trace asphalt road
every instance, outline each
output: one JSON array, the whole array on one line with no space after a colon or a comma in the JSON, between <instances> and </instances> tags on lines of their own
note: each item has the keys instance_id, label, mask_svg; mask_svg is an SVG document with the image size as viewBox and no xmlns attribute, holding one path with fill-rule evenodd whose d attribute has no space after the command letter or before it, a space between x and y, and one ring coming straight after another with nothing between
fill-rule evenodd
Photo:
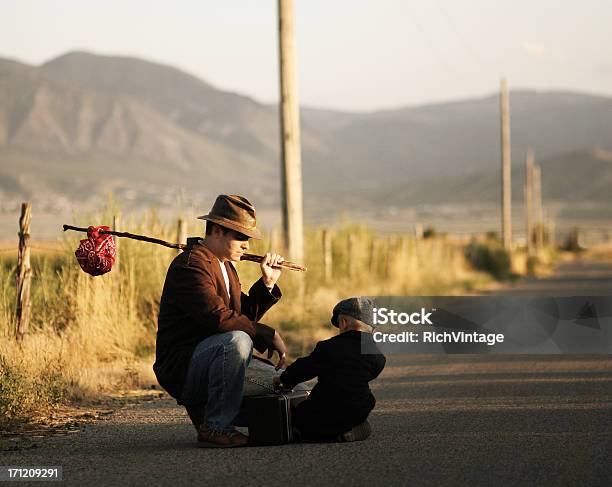
<instances>
[{"instance_id":1,"label":"asphalt road","mask_svg":"<svg viewBox=\"0 0 612 487\"><path fill-rule=\"evenodd\" d=\"M2 453L1 465L62 465L65 482L71 485L374 485L607 485L612 484L612 356L520 356L466 355L462 356L431 356L391 357L385 370L372 387L379 403L370 417L374 435L366 442L342 444L306 444L226 450L196 449L194 432L184 412L172 400L164 399L125 408L105 421L87 426L80 434L45 439L40 448ZM535 294L612 294L612 265L575 263L562 265L554 277L520 284L503 292Z\"/></svg>"}]
</instances>

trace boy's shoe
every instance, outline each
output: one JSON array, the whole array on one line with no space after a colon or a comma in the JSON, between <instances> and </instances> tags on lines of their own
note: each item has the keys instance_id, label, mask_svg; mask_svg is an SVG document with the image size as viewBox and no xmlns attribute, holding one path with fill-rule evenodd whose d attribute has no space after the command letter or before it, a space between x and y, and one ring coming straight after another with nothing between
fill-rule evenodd
<instances>
[{"instance_id":1,"label":"boy's shoe","mask_svg":"<svg viewBox=\"0 0 612 487\"><path fill-rule=\"evenodd\" d=\"M367 439L371 434L371 426L367 420L362 423L354 427L350 430L344 433L339 437L339 441L346 442L361 441Z\"/></svg>"},{"instance_id":2,"label":"boy's shoe","mask_svg":"<svg viewBox=\"0 0 612 487\"><path fill-rule=\"evenodd\" d=\"M198 435L198 447L211 448L222 448L241 447L247 445L248 441L248 437L235 430L229 431L218 430L210 427L205 424L199 426Z\"/></svg>"}]
</instances>

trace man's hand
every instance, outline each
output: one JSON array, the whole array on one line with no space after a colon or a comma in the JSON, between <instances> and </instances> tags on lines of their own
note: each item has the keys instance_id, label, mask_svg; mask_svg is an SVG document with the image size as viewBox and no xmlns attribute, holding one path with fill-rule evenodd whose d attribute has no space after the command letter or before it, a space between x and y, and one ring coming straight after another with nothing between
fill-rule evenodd
<instances>
[{"instance_id":1,"label":"man's hand","mask_svg":"<svg viewBox=\"0 0 612 487\"><path fill-rule=\"evenodd\" d=\"M262 274L263 281L266 287L271 290L274 286L278 280L281 274L281 268L279 264L283 262L284 258L277 254L267 252L264 258L260 265Z\"/></svg>"},{"instance_id":2,"label":"man's hand","mask_svg":"<svg viewBox=\"0 0 612 487\"><path fill-rule=\"evenodd\" d=\"M269 348L267 357L269 360L272 356L274 351L276 350L279 356L278 362L275 368L278 370L284 366L287 352L286 347L282 338L276 330L273 338L272 347Z\"/></svg>"}]
</instances>

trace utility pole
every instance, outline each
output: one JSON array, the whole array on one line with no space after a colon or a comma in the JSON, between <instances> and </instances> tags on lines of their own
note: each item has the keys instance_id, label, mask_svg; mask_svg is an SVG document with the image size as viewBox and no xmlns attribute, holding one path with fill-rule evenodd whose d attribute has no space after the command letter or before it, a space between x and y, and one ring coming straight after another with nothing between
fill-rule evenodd
<instances>
[{"instance_id":1,"label":"utility pole","mask_svg":"<svg viewBox=\"0 0 612 487\"><path fill-rule=\"evenodd\" d=\"M293 0L278 0L279 42L280 80L280 96L281 100L280 115L281 143L281 169L282 185L281 190L283 235L285 247L291 259L300 260L304 258L303 231L302 187L299 110L296 85L293 28Z\"/></svg>"},{"instance_id":2,"label":"utility pole","mask_svg":"<svg viewBox=\"0 0 612 487\"><path fill-rule=\"evenodd\" d=\"M543 248L543 221L542 200L541 177L541 167L537 164L534 168L534 196L535 204L536 226L536 248L538 252Z\"/></svg>"},{"instance_id":3,"label":"utility pole","mask_svg":"<svg viewBox=\"0 0 612 487\"><path fill-rule=\"evenodd\" d=\"M554 215L554 214L550 215L549 214L548 223L548 242L547 242L550 247L554 249L556 248L556 219Z\"/></svg>"},{"instance_id":4,"label":"utility pole","mask_svg":"<svg viewBox=\"0 0 612 487\"><path fill-rule=\"evenodd\" d=\"M532 218L533 212L533 183L534 161L534 156L532 148L528 146L525 162L525 207L526 229L526 238L527 256L533 256L533 222Z\"/></svg>"},{"instance_id":5,"label":"utility pole","mask_svg":"<svg viewBox=\"0 0 612 487\"><path fill-rule=\"evenodd\" d=\"M323 229L322 236L323 264L324 262L324 281L327 283L331 282L332 276L333 263L332 258L332 241L331 232L327 229Z\"/></svg>"},{"instance_id":6,"label":"utility pole","mask_svg":"<svg viewBox=\"0 0 612 487\"><path fill-rule=\"evenodd\" d=\"M501 135L502 189L502 239L503 245L506 250L510 250L512 241L511 200L511 165L510 142L510 117L508 88L506 79L502 77L500 88Z\"/></svg>"}]
</instances>

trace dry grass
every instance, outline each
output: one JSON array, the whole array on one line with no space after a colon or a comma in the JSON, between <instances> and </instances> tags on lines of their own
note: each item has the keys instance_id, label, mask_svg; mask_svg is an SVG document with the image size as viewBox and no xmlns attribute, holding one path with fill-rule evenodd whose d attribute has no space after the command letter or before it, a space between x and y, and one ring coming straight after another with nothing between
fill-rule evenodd
<instances>
[{"instance_id":1,"label":"dry grass","mask_svg":"<svg viewBox=\"0 0 612 487\"><path fill-rule=\"evenodd\" d=\"M608 262L612 262L612 245L608 244L602 244L590 247L585 253L584 258L595 260L599 260Z\"/></svg>"},{"instance_id":2,"label":"dry grass","mask_svg":"<svg viewBox=\"0 0 612 487\"><path fill-rule=\"evenodd\" d=\"M81 271L73 254L82 234L66 234L58 252L33 252L32 318L29 332L20 346L15 343L13 318L15 305L14 277L16 264L14 256L0 255L0 415L6 419L24 419L39 411L61 403L93 399L102 394L156 384L151 368L153 361L157 311L167 267L176 251L151 244L120 239L119 264L110 274L93 278ZM309 271L305 274L284 272L280 284L285 298L265 316L265 322L282 331L294 357L309 350L313 343L334 333L329 321L332 306L340 299L353 295L425 295L458 294L487 285L492 280L489 276L471 269L464 256L463 244L442 238L418 241L404 236L379 237L363 226L346 226L336 232L333 239L333 278L328 283L324 281L321 228L307 229L306 253ZM125 218L121 226L128 231L174 241L176 231L173 225L164 225L153 211L139 220ZM244 262L237 265L245 290L259 277L259 269L256 264ZM74 222L111 222L110 211L103 215L92 215ZM263 253L272 246L268 238L253 244L252 252ZM202 227L196 221L189 230L190 235L202 234ZM352 235L352 252L349 256L349 235Z\"/></svg>"}]
</instances>

